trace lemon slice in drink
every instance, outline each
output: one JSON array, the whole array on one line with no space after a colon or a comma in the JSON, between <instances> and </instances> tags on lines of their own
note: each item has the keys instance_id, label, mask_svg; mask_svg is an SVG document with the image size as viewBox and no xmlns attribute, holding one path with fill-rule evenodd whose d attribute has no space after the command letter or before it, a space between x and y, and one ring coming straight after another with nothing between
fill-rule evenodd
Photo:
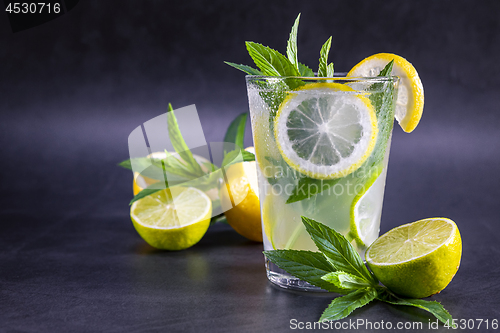
<instances>
[{"instance_id":1,"label":"lemon slice in drink","mask_svg":"<svg viewBox=\"0 0 500 333\"><path fill-rule=\"evenodd\" d=\"M321 179L330 179L342 177L349 174L358 169L371 153L375 144L378 132L376 115L373 107L366 97L355 94L353 89L343 84L331 83L314 83L305 85L290 93L280 106L274 121L274 133L278 148L287 164L296 170L312 178Z\"/></svg>"},{"instance_id":2,"label":"lemon slice in drink","mask_svg":"<svg viewBox=\"0 0 500 333\"><path fill-rule=\"evenodd\" d=\"M357 247L361 250L364 250L377 239L379 232L380 221L382 210L382 203L387 169L382 171L381 168L373 168L374 172L362 187L361 191L357 194L352 203L351 210L350 235L356 242Z\"/></svg>"},{"instance_id":3,"label":"lemon slice in drink","mask_svg":"<svg viewBox=\"0 0 500 333\"><path fill-rule=\"evenodd\" d=\"M398 90L398 95L395 110L395 116L401 127L405 132L410 133L416 128L421 118L424 105L424 92L422 83L416 70L413 65L404 58L395 54L385 53L379 53L366 58L353 67L347 76L354 77L372 77L377 76L382 69L392 60L394 60L392 74L397 76L401 79Z\"/></svg>"},{"instance_id":4,"label":"lemon slice in drink","mask_svg":"<svg viewBox=\"0 0 500 333\"><path fill-rule=\"evenodd\" d=\"M438 293L448 285L457 271L461 260L462 244L458 228L452 220L445 218L429 218L397 227L378 238L368 249L365 255L366 260L370 268L379 280L391 290L401 295L414 298L423 298Z\"/></svg>"},{"instance_id":5,"label":"lemon slice in drink","mask_svg":"<svg viewBox=\"0 0 500 333\"><path fill-rule=\"evenodd\" d=\"M209 226L212 212L212 204L210 199L204 192L192 187L185 187L175 186L168 189L162 190L145 197L137 201L132 204L130 213L133 224L139 234L147 243L156 248L170 250L181 250L190 247L198 242L206 232Z\"/></svg>"}]
</instances>

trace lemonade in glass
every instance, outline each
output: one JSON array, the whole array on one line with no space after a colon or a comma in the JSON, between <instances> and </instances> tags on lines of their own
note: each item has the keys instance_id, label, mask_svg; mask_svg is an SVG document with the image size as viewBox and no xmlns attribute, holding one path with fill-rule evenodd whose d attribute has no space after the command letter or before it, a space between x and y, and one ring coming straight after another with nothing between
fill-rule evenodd
<instances>
[{"instance_id":1,"label":"lemonade in glass","mask_svg":"<svg viewBox=\"0 0 500 333\"><path fill-rule=\"evenodd\" d=\"M359 77L336 76L332 77L296 77L247 75L246 78L253 136L256 153L264 246L265 250L288 249L318 251L301 221L302 215L327 225L345 236L361 255L378 236L399 79L397 76ZM305 290L318 290L319 288L293 277L266 259L267 274L270 281L283 287Z\"/></svg>"}]
</instances>

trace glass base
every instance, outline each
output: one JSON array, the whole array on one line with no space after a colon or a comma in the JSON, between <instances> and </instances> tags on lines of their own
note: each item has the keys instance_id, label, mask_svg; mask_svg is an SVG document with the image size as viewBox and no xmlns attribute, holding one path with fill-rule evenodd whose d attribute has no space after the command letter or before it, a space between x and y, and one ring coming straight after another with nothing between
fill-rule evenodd
<instances>
[{"instance_id":1,"label":"glass base","mask_svg":"<svg viewBox=\"0 0 500 333\"><path fill-rule=\"evenodd\" d=\"M267 258L265 259L266 273L269 281L278 286L282 288L300 291L315 292L327 293L328 291L313 285L305 281L299 279L291 275L271 262Z\"/></svg>"}]
</instances>

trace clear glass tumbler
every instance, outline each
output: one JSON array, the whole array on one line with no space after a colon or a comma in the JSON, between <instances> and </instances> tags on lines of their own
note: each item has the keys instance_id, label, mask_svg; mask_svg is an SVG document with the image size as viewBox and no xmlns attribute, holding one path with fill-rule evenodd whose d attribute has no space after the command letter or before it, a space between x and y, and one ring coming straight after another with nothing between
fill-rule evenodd
<instances>
[{"instance_id":1,"label":"clear glass tumbler","mask_svg":"<svg viewBox=\"0 0 500 333\"><path fill-rule=\"evenodd\" d=\"M345 236L362 256L369 245L378 237L388 160L399 78L394 76L362 78L340 76L328 78L316 77L275 77L250 75L246 77L253 136L256 154L264 245L265 250L288 249L318 251L301 221L301 216L306 216L331 227ZM284 288L321 291L321 289L288 274L266 259L267 275L270 281Z\"/></svg>"}]
</instances>

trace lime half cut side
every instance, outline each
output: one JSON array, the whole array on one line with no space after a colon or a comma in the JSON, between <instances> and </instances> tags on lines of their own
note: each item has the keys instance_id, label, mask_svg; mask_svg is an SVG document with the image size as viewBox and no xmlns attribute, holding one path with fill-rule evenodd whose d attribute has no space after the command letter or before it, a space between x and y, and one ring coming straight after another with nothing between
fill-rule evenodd
<instances>
[{"instance_id":1,"label":"lime half cut side","mask_svg":"<svg viewBox=\"0 0 500 333\"><path fill-rule=\"evenodd\" d=\"M180 250L185 249L197 243L204 235L209 227L212 210L212 206L211 199L203 192L193 187L187 187L175 186L167 189L156 192L133 203L131 207L131 218L135 228L142 238L152 246L159 249L176 250Z\"/></svg>"},{"instance_id":2,"label":"lime half cut side","mask_svg":"<svg viewBox=\"0 0 500 333\"><path fill-rule=\"evenodd\" d=\"M391 290L403 296L418 298L423 298L438 293L448 285L457 271L461 260L462 246L460 234L457 226L452 220L445 218L429 218L394 228L377 239L366 251L365 258L370 268L380 281Z\"/></svg>"},{"instance_id":3,"label":"lime half cut side","mask_svg":"<svg viewBox=\"0 0 500 333\"><path fill-rule=\"evenodd\" d=\"M343 177L351 173L361 166L371 153L375 144L378 132L375 110L367 98L356 94L354 90L346 85L334 83L313 83L304 85L290 93L281 105L274 121L274 133L278 148L284 159L292 168L312 178L319 179L331 179Z\"/></svg>"}]
</instances>

